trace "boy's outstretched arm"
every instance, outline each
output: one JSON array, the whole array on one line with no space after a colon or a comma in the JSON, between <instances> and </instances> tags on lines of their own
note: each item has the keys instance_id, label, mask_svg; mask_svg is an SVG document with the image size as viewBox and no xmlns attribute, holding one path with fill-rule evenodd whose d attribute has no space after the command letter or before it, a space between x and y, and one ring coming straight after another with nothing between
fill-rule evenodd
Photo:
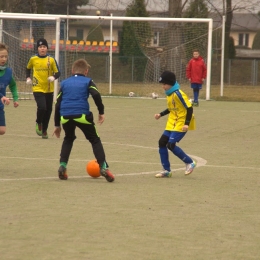
<instances>
[{"instance_id":1,"label":"boy's outstretched arm","mask_svg":"<svg viewBox=\"0 0 260 260\"><path fill-rule=\"evenodd\" d=\"M163 116L164 116L170 113L171 112L167 109L169 108L165 109L165 110L158 114L155 114L154 116L156 120L157 118L157 120Z\"/></svg>"},{"instance_id":2,"label":"boy's outstretched arm","mask_svg":"<svg viewBox=\"0 0 260 260\"><path fill-rule=\"evenodd\" d=\"M1 102L5 105L9 105L10 103L10 102L9 98L6 97L2 95L2 97L0 97Z\"/></svg>"},{"instance_id":3,"label":"boy's outstretched arm","mask_svg":"<svg viewBox=\"0 0 260 260\"><path fill-rule=\"evenodd\" d=\"M102 124L104 122L105 118L104 114L102 115L99 114L98 121L99 124Z\"/></svg>"},{"instance_id":4,"label":"boy's outstretched arm","mask_svg":"<svg viewBox=\"0 0 260 260\"><path fill-rule=\"evenodd\" d=\"M15 108L19 106L18 99L18 95L16 82L13 77L12 77L11 81L9 85L9 88L12 94L14 106Z\"/></svg>"},{"instance_id":5,"label":"boy's outstretched arm","mask_svg":"<svg viewBox=\"0 0 260 260\"><path fill-rule=\"evenodd\" d=\"M99 114L98 123L101 124L103 123L105 118L104 113L104 107L101 96L94 82L92 81L91 80L89 87L89 92L91 95L96 105L99 112Z\"/></svg>"},{"instance_id":6,"label":"boy's outstretched arm","mask_svg":"<svg viewBox=\"0 0 260 260\"><path fill-rule=\"evenodd\" d=\"M193 111L193 107L192 106L188 108L187 107L187 112L185 121L184 125L182 129L184 131L188 131L188 129L190 122L192 118Z\"/></svg>"},{"instance_id":7,"label":"boy's outstretched arm","mask_svg":"<svg viewBox=\"0 0 260 260\"><path fill-rule=\"evenodd\" d=\"M61 131L60 122L60 106L62 98L62 94L61 90L60 90L57 96L56 102L55 105L55 109L54 120L55 128L53 132L52 136L55 135L58 139L60 136Z\"/></svg>"}]
</instances>

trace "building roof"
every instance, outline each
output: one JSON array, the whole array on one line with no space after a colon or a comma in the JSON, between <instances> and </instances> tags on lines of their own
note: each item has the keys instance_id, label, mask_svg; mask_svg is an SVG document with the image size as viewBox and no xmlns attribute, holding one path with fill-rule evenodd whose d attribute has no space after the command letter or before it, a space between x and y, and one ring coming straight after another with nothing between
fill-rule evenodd
<instances>
[{"instance_id":1,"label":"building roof","mask_svg":"<svg viewBox=\"0 0 260 260\"><path fill-rule=\"evenodd\" d=\"M234 13L233 16L231 31L256 31L260 30L260 16L256 15L258 14L246 13Z\"/></svg>"},{"instance_id":2,"label":"building roof","mask_svg":"<svg viewBox=\"0 0 260 260\"><path fill-rule=\"evenodd\" d=\"M260 16L256 14L252 13L233 13L233 17L232 22L231 31L250 31L255 32L260 30ZM120 16L124 17L125 15L125 11L127 10L117 10L99 9L101 17L102 16L108 16L112 14L114 16ZM219 14L215 13L211 13L210 12L209 17L213 19L213 27L216 28L222 25L222 16ZM77 20L79 21L75 21L71 22L71 24L78 25L82 25L89 24L89 25L97 23L97 21L93 20ZM83 8L79 11L85 15L95 16L96 14L97 9L90 8L90 9L87 8L83 9ZM151 17L168 17L168 12L150 12ZM114 21L114 26L118 26L122 25L122 21ZM110 21L103 21L103 23L108 25Z\"/></svg>"},{"instance_id":3,"label":"building roof","mask_svg":"<svg viewBox=\"0 0 260 260\"><path fill-rule=\"evenodd\" d=\"M248 13L233 13L232 25L231 26L231 31L252 31L254 32L260 30L260 16L256 15L258 14ZM216 13L211 13L210 12L209 17L213 19L213 26L214 28L218 27L222 25L222 16Z\"/></svg>"}]
</instances>

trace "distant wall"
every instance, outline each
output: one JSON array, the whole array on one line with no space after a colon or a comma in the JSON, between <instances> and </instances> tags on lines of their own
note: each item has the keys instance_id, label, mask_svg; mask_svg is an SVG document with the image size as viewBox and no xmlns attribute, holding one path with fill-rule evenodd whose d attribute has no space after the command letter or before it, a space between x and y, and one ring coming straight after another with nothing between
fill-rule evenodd
<instances>
[{"instance_id":1,"label":"distant wall","mask_svg":"<svg viewBox=\"0 0 260 260\"><path fill-rule=\"evenodd\" d=\"M243 49L236 49L236 57L239 58L245 58L256 59L260 59L260 50Z\"/></svg>"}]
</instances>

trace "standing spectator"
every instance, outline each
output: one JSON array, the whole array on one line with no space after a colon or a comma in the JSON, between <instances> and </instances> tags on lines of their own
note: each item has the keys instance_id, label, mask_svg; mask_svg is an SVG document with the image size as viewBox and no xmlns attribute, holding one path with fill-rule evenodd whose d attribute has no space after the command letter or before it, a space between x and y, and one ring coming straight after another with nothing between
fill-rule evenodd
<instances>
[{"instance_id":1,"label":"standing spectator","mask_svg":"<svg viewBox=\"0 0 260 260\"><path fill-rule=\"evenodd\" d=\"M205 63L198 50L194 48L193 53L193 57L188 63L186 69L186 76L190 82L191 83L191 87L193 90L193 95L194 97L193 102L193 106L199 106L199 92L201 88L202 90L202 85L206 77L207 71Z\"/></svg>"},{"instance_id":2,"label":"standing spectator","mask_svg":"<svg viewBox=\"0 0 260 260\"><path fill-rule=\"evenodd\" d=\"M17 86L12 74L12 69L7 66L8 54L8 50L7 46L1 43L0 44L0 101L1 99L0 106L0 135L4 135L6 131L5 113L4 109L4 105L8 105L10 104L10 100L6 96L6 89L8 85L12 95L13 99L13 103L15 108L19 106L18 99Z\"/></svg>"},{"instance_id":3,"label":"standing spectator","mask_svg":"<svg viewBox=\"0 0 260 260\"><path fill-rule=\"evenodd\" d=\"M37 105L36 122L36 133L44 139L48 138L47 130L52 111L53 102L54 84L54 80L60 77L60 71L58 65L56 61L52 56L47 53L48 49L48 44L46 39L39 39L37 42L38 53L30 57L27 65L26 72L26 84L32 84L33 94ZM33 71L33 79L32 81L30 75L31 73L31 68Z\"/></svg>"}]
</instances>

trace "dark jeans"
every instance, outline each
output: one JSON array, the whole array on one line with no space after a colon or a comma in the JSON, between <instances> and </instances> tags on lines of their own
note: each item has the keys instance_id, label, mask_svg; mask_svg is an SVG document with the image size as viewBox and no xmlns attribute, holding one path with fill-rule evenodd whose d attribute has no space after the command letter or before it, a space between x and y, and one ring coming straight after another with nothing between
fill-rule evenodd
<instances>
[{"instance_id":1,"label":"dark jeans","mask_svg":"<svg viewBox=\"0 0 260 260\"><path fill-rule=\"evenodd\" d=\"M53 93L47 93L37 92L33 92L34 97L37 104L36 123L38 124L42 124L42 132L43 132L47 131L49 122L51 116L53 105Z\"/></svg>"},{"instance_id":2,"label":"dark jeans","mask_svg":"<svg viewBox=\"0 0 260 260\"><path fill-rule=\"evenodd\" d=\"M96 159L101 168L104 162L107 164L105 158L105 154L104 149L99 136L96 131L95 124L93 121L93 117L92 113L88 116L86 116L86 120L92 124L86 124L78 122L72 119L69 119L67 123L62 124L63 130L64 128L65 135L62 146L60 156L60 162L64 162L68 163L69 158L73 145L74 140L76 139L75 132L76 127L78 127L84 134L86 139L91 143L93 152Z\"/></svg>"},{"instance_id":3,"label":"dark jeans","mask_svg":"<svg viewBox=\"0 0 260 260\"><path fill-rule=\"evenodd\" d=\"M197 89L193 89L194 101L194 103L198 103L199 95L199 91L201 90Z\"/></svg>"}]
</instances>

